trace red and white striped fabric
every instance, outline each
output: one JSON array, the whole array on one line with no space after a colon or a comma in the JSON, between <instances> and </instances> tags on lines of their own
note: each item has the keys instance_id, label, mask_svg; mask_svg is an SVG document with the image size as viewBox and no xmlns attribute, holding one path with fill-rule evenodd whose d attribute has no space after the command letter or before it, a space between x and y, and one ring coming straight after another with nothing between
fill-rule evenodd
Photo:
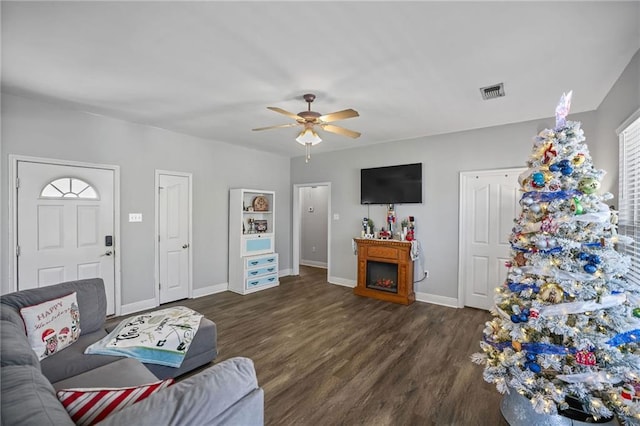
<instances>
[{"instance_id":1,"label":"red and white striped fabric","mask_svg":"<svg viewBox=\"0 0 640 426\"><path fill-rule=\"evenodd\" d=\"M116 388L90 388L64 389L57 392L58 399L59 399L76 425L85 426L96 424L112 413L120 410L142 400L156 392L169 386L174 383L174 379L167 379L153 383L136 387Z\"/></svg>"}]
</instances>

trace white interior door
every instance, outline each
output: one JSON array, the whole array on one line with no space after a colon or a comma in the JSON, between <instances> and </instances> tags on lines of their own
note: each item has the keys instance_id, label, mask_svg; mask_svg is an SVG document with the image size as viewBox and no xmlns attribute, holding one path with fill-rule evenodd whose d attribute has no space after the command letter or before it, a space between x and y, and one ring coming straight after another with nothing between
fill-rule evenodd
<instances>
[{"instance_id":1,"label":"white interior door","mask_svg":"<svg viewBox=\"0 0 640 426\"><path fill-rule=\"evenodd\" d=\"M161 304L189 297L190 285L190 176L184 175L162 174L158 174L159 189L158 208L159 248L158 255L160 300Z\"/></svg>"},{"instance_id":2,"label":"white interior door","mask_svg":"<svg viewBox=\"0 0 640 426\"><path fill-rule=\"evenodd\" d=\"M518 175L525 169L502 170L461 173L460 210L460 262L459 277L464 296L464 305L488 310L493 306L494 289L504 283L507 273L505 263L509 258L510 249L509 236L513 227L513 219L520 215Z\"/></svg>"},{"instance_id":3,"label":"white interior door","mask_svg":"<svg viewBox=\"0 0 640 426\"><path fill-rule=\"evenodd\" d=\"M41 287L70 280L100 277L104 280L107 299L107 314L115 314L114 209L114 170L26 161L17 161L17 233L16 240L18 249L17 270L17 282L19 290Z\"/></svg>"}]
</instances>

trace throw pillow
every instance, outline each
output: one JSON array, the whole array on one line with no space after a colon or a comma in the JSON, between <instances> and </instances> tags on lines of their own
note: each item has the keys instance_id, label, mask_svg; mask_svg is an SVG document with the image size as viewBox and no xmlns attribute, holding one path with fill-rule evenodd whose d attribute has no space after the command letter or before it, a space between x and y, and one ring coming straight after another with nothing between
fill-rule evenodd
<instances>
[{"instance_id":1,"label":"throw pillow","mask_svg":"<svg viewBox=\"0 0 640 426\"><path fill-rule=\"evenodd\" d=\"M24 322L28 339L31 347L41 360L57 352L70 345L78 339L80 332L79 314L76 291L66 296L47 301L37 305L22 308L20 312Z\"/></svg>"},{"instance_id":2,"label":"throw pillow","mask_svg":"<svg viewBox=\"0 0 640 426\"><path fill-rule=\"evenodd\" d=\"M146 385L136 387L116 388L108 388L100 389L96 388L74 389L65 389L57 391L58 398L67 411L74 422L80 426L97 424L110 414L116 412L136 403L157 392L173 384L175 379L167 379Z\"/></svg>"}]
</instances>

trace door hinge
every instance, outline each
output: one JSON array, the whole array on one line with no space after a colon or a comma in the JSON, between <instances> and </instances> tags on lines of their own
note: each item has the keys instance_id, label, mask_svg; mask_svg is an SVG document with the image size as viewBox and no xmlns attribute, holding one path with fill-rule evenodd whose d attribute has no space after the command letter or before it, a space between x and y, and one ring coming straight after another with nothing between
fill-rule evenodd
<instances>
[{"instance_id":1,"label":"door hinge","mask_svg":"<svg viewBox=\"0 0 640 426\"><path fill-rule=\"evenodd\" d=\"M20 178L18 177L16 177L16 189L19 189L20 187Z\"/></svg>"},{"instance_id":2,"label":"door hinge","mask_svg":"<svg viewBox=\"0 0 640 426\"><path fill-rule=\"evenodd\" d=\"M16 257L19 257L20 255L20 247L18 244L16 247Z\"/></svg>"},{"instance_id":3,"label":"door hinge","mask_svg":"<svg viewBox=\"0 0 640 426\"><path fill-rule=\"evenodd\" d=\"M159 290L161 290L161 284L159 281L158 286Z\"/></svg>"}]
</instances>

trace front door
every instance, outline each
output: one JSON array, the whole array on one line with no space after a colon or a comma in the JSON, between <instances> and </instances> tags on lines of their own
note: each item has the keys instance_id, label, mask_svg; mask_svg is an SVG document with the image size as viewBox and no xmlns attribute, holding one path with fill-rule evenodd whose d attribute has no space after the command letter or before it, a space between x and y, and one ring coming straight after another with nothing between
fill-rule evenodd
<instances>
[{"instance_id":1,"label":"front door","mask_svg":"<svg viewBox=\"0 0 640 426\"><path fill-rule=\"evenodd\" d=\"M17 228L17 288L21 290L46 286L66 281L99 277L104 280L107 302L107 314L115 314L114 189L114 170L95 167L74 166L19 160L17 164L17 202L16 206Z\"/></svg>"},{"instance_id":2,"label":"front door","mask_svg":"<svg viewBox=\"0 0 640 426\"><path fill-rule=\"evenodd\" d=\"M160 173L158 177L159 187L158 208L159 242L158 246L159 250L158 255L160 298L161 304L189 297L190 261L190 177L186 175Z\"/></svg>"},{"instance_id":3,"label":"front door","mask_svg":"<svg viewBox=\"0 0 640 426\"><path fill-rule=\"evenodd\" d=\"M510 251L509 237L513 226L513 221L519 214L519 191L518 176L524 169L507 169L503 170L468 172L461 173L460 216L460 259L459 278L463 289L464 305L489 310L493 305L494 290L505 282L507 272L505 262L509 259Z\"/></svg>"}]
</instances>

